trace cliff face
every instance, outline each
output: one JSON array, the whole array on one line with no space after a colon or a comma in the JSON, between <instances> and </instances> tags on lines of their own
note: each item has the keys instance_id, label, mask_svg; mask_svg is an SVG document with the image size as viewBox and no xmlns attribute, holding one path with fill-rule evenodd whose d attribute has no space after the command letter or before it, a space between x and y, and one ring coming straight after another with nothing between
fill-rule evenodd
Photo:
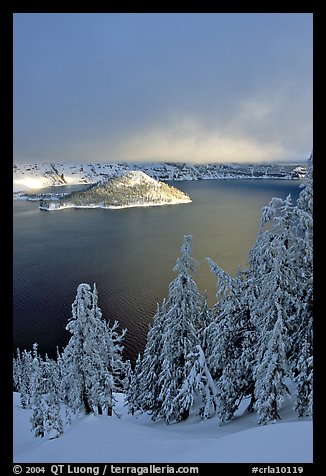
<instances>
[{"instance_id":1,"label":"cliff face","mask_svg":"<svg viewBox=\"0 0 326 476\"><path fill-rule=\"evenodd\" d=\"M148 206L187 203L192 202L189 196L176 188L154 179L140 171L130 171L119 177L114 177L96 185L85 191L74 192L57 201L42 201L40 208L50 210L57 210L65 208L85 207L90 208L123 208L139 206Z\"/></svg>"}]
</instances>

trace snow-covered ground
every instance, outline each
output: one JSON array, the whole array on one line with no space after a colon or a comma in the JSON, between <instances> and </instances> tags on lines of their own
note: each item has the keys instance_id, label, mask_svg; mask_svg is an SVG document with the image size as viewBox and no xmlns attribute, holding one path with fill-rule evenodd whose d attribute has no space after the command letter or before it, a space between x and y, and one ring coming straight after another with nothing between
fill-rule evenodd
<instances>
[{"instance_id":1,"label":"snow-covered ground","mask_svg":"<svg viewBox=\"0 0 326 476\"><path fill-rule=\"evenodd\" d=\"M130 416L123 404L123 395L119 394L116 411L120 416L109 417L96 415L84 416L74 421L71 427L66 428L65 433L59 438L51 440L34 438L30 430L30 422L31 410L22 410L19 405L19 394L14 393L14 417L13 426L14 444L14 463L110 463L236 463L312 463L312 423L309 419L298 421L292 410L293 403L290 399L285 403L281 413L282 421L264 426L257 426L257 414L244 413L245 406L241 406L235 419L221 427L216 418L204 422L193 416L183 423L167 425L162 421L153 423L147 415Z\"/></svg>"}]
</instances>

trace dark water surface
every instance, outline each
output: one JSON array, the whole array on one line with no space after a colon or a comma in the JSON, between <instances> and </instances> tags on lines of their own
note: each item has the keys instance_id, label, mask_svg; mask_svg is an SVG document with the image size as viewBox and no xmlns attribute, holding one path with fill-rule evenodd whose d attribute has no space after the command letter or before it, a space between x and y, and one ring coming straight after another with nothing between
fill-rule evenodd
<instances>
[{"instance_id":1,"label":"dark water surface","mask_svg":"<svg viewBox=\"0 0 326 476\"><path fill-rule=\"evenodd\" d=\"M189 194L193 200L192 204L112 210L94 209L70 209L48 212L39 210L38 202L14 201L14 264L13 288L14 294L13 348L30 349L34 342L38 342L40 351L54 355L57 344L60 348L68 342L69 335L65 330L78 285L83 282L96 283L99 293L99 302L104 317L111 320L117 319L122 327L128 328L125 344L127 358L133 359L144 346L149 324L155 312L157 303L167 296L168 285L175 275L172 270L179 253L184 234L193 234L193 256L198 262L199 266L195 276L200 291L207 290L210 302L215 302L216 282L204 258L209 257L233 276L239 265L245 267L249 250L253 246L260 224L261 208L267 204L273 196L284 198L290 193L295 201L299 193L300 181L254 180L236 180L213 180L171 183Z\"/></svg>"}]
</instances>

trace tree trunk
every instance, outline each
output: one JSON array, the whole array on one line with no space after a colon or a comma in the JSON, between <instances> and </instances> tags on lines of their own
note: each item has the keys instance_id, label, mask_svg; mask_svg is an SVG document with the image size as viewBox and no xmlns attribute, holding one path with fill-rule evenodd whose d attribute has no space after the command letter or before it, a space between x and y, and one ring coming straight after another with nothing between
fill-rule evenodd
<instances>
[{"instance_id":1,"label":"tree trunk","mask_svg":"<svg viewBox=\"0 0 326 476\"><path fill-rule=\"evenodd\" d=\"M110 400L111 404L107 404L107 414L108 416L112 416L112 409L113 405L112 401L113 403L112 396L112 389L110 389L109 388L108 393L110 397Z\"/></svg>"},{"instance_id":2,"label":"tree trunk","mask_svg":"<svg viewBox=\"0 0 326 476\"><path fill-rule=\"evenodd\" d=\"M281 419L279 413L278 414L277 399L277 391L275 386L274 385L273 394L274 398L271 405L272 409L272 416L273 420L279 420Z\"/></svg>"},{"instance_id":3,"label":"tree trunk","mask_svg":"<svg viewBox=\"0 0 326 476\"><path fill-rule=\"evenodd\" d=\"M84 406L86 415L93 413L93 410L89 403L87 396L86 391L84 388L82 394L82 399Z\"/></svg>"},{"instance_id":4,"label":"tree trunk","mask_svg":"<svg viewBox=\"0 0 326 476\"><path fill-rule=\"evenodd\" d=\"M180 421L184 421L184 420L188 419L189 415L189 409L185 409L181 414L180 417Z\"/></svg>"},{"instance_id":5,"label":"tree trunk","mask_svg":"<svg viewBox=\"0 0 326 476\"><path fill-rule=\"evenodd\" d=\"M251 399L249 405L247 409L248 412L254 412L254 407L256 399L255 398L254 391L251 395Z\"/></svg>"}]
</instances>

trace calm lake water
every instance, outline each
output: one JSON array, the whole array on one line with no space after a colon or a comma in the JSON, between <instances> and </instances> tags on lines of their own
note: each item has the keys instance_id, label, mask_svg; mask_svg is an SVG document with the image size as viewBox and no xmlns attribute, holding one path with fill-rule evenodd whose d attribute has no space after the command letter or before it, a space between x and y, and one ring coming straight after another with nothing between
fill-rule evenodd
<instances>
[{"instance_id":1,"label":"calm lake water","mask_svg":"<svg viewBox=\"0 0 326 476\"><path fill-rule=\"evenodd\" d=\"M68 342L69 334L65 329L76 293L77 286L81 283L96 283L99 294L99 303L104 317L112 321L117 319L122 327L128 328L125 344L126 357L134 359L138 352L143 350L149 325L155 312L157 302L161 303L175 274L172 270L179 255L184 234L193 235L193 256L198 262L198 269L194 277L201 292L207 290L210 303L215 302L216 280L204 258L209 257L230 274L234 275L239 265L245 268L249 251L254 244L260 224L261 208L267 204L273 196L284 198L290 193L295 201L298 197L301 181L253 180L236 180L217 180L171 183L190 195L193 201L189 204L145 208L133 208L118 210L82 209L47 212L38 210L38 202L14 201L13 237L14 241L13 285L14 297L13 348L31 349L33 343L38 342L40 352L55 356L56 346L63 347Z\"/></svg>"}]
</instances>

